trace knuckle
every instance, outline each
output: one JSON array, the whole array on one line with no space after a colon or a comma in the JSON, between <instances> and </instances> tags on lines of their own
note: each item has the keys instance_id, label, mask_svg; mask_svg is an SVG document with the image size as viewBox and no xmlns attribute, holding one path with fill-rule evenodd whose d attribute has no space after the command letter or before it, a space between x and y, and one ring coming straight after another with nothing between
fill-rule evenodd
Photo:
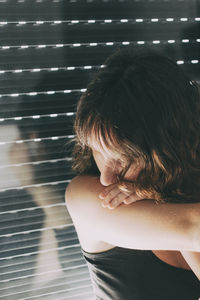
<instances>
[{"instance_id":1,"label":"knuckle","mask_svg":"<svg viewBox=\"0 0 200 300\"><path fill-rule=\"evenodd\" d=\"M100 198L104 198L108 196L107 195L110 193L110 189L108 188L106 188L102 191L101 191L100 195L99 193Z\"/></svg>"},{"instance_id":2,"label":"knuckle","mask_svg":"<svg viewBox=\"0 0 200 300\"><path fill-rule=\"evenodd\" d=\"M109 204L113 207L116 206L118 202L116 201L118 200L114 200Z\"/></svg>"},{"instance_id":3,"label":"knuckle","mask_svg":"<svg viewBox=\"0 0 200 300\"><path fill-rule=\"evenodd\" d=\"M116 205L120 202L117 196L116 196L112 202L113 205Z\"/></svg>"},{"instance_id":4,"label":"knuckle","mask_svg":"<svg viewBox=\"0 0 200 300\"><path fill-rule=\"evenodd\" d=\"M108 207L112 208L117 206L120 202L118 196L119 195L115 195L115 197L110 201L107 202L108 205ZM108 203L109 202L109 205Z\"/></svg>"},{"instance_id":5,"label":"knuckle","mask_svg":"<svg viewBox=\"0 0 200 300\"><path fill-rule=\"evenodd\" d=\"M114 196L115 198L115 192L116 191L112 190L108 193L107 198L111 200Z\"/></svg>"},{"instance_id":6,"label":"knuckle","mask_svg":"<svg viewBox=\"0 0 200 300\"><path fill-rule=\"evenodd\" d=\"M104 201L104 204L106 204L112 200L113 198L112 194L110 193L107 195L106 196L103 201Z\"/></svg>"},{"instance_id":7,"label":"knuckle","mask_svg":"<svg viewBox=\"0 0 200 300\"><path fill-rule=\"evenodd\" d=\"M134 200L129 197L127 198L125 198L124 201L125 204L129 204L133 202L135 202L135 200Z\"/></svg>"}]
</instances>

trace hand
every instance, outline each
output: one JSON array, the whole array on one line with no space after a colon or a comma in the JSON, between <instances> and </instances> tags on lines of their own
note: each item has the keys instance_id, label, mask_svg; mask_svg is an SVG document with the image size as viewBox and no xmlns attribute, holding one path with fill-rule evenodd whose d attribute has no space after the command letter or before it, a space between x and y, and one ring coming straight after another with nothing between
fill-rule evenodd
<instances>
[{"instance_id":1,"label":"hand","mask_svg":"<svg viewBox=\"0 0 200 300\"><path fill-rule=\"evenodd\" d=\"M125 188L122 192L119 188L119 183L110 185L103 190L99 195L99 198L104 201L102 201L102 205L104 208L107 207L111 209L113 209L121 205L122 204L130 204L140 200L142 200L144 199L136 195L136 193L132 191L130 192L126 191Z\"/></svg>"}]
</instances>

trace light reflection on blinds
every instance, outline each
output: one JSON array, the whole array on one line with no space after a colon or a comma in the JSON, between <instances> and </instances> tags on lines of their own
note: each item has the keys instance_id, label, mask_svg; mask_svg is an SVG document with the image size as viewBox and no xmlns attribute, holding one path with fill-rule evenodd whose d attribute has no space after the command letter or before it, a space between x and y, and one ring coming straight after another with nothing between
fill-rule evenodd
<instances>
[{"instance_id":1,"label":"light reflection on blinds","mask_svg":"<svg viewBox=\"0 0 200 300\"><path fill-rule=\"evenodd\" d=\"M88 270L82 255L76 232L64 203L65 188L74 175L70 167L71 161L71 149L65 145L74 136L72 131L77 101L90 80L97 70L104 67L103 61L115 48L136 45L142 47L147 45L169 55L195 79L199 82L200 42L199 24L200 20L200 6L197 0L186 0L106 0L73 0L69 1L59 0L0 0L0 33L1 37L0 52L0 167L0 299L5 300L31 299L60 300L92 300L94 297Z\"/></svg>"}]
</instances>

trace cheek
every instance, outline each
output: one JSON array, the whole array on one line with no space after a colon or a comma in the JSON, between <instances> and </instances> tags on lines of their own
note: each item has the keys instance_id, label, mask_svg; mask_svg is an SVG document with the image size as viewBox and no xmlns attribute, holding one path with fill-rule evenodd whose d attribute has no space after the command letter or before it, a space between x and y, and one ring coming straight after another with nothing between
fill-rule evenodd
<instances>
[{"instance_id":1,"label":"cheek","mask_svg":"<svg viewBox=\"0 0 200 300\"><path fill-rule=\"evenodd\" d=\"M100 172L102 171L103 167L102 163L100 161L96 160L95 161L97 166Z\"/></svg>"},{"instance_id":2,"label":"cheek","mask_svg":"<svg viewBox=\"0 0 200 300\"><path fill-rule=\"evenodd\" d=\"M103 158L100 157L100 155L94 155L93 153L93 157L96 164L100 172L101 172L101 171L103 167Z\"/></svg>"},{"instance_id":3,"label":"cheek","mask_svg":"<svg viewBox=\"0 0 200 300\"><path fill-rule=\"evenodd\" d=\"M116 171L118 167L117 164L106 160L101 154L93 154L93 157L100 172L105 172L105 170L114 171Z\"/></svg>"}]
</instances>

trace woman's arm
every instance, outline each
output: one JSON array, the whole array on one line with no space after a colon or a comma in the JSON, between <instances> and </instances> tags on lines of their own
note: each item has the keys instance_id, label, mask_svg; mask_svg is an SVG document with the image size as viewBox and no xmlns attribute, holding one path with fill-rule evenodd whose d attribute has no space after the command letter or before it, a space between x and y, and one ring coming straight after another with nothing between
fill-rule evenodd
<instances>
[{"instance_id":1,"label":"woman's arm","mask_svg":"<svg viewBox=\"0 0 200 300\"><path fill-rule=\"evenodd\" d=\"M126 204L131 203L133 203L137 201L144 200L144 198L139 197L134 193L130 193L126 199L127 193L124 192L124 190L119 193L119 189L117 184L113 184L113 185L108 186L101 192L100 196L103 201L103 206L106 207L106 206L112 209L114 209L123 203L124 205L124 199ZM180 252L185 260L199 280L200 280L200 253L197 252L181 251Z\"/></svg>"},{"instance_id":2,"label":"woman's arm","mask_svg":"<svg viewBox=\"0 0 200 300\"><path fill-rule=\"evenodd\" d=\"M103 187L100 183L98 177L84 176L78 176L73 179L66 191L66 201L67 207L72 218L77 231L82 236L87 233L92 237L94 241L102 241L116 246L134 249L157 250L200 251L200 203L194 204L175 204L167 203L158 205L151 200L144 200L128 205L122 205L114 210L109 210L102 207L98 195L101 191Z\"/></svg>"}]
</instances>

